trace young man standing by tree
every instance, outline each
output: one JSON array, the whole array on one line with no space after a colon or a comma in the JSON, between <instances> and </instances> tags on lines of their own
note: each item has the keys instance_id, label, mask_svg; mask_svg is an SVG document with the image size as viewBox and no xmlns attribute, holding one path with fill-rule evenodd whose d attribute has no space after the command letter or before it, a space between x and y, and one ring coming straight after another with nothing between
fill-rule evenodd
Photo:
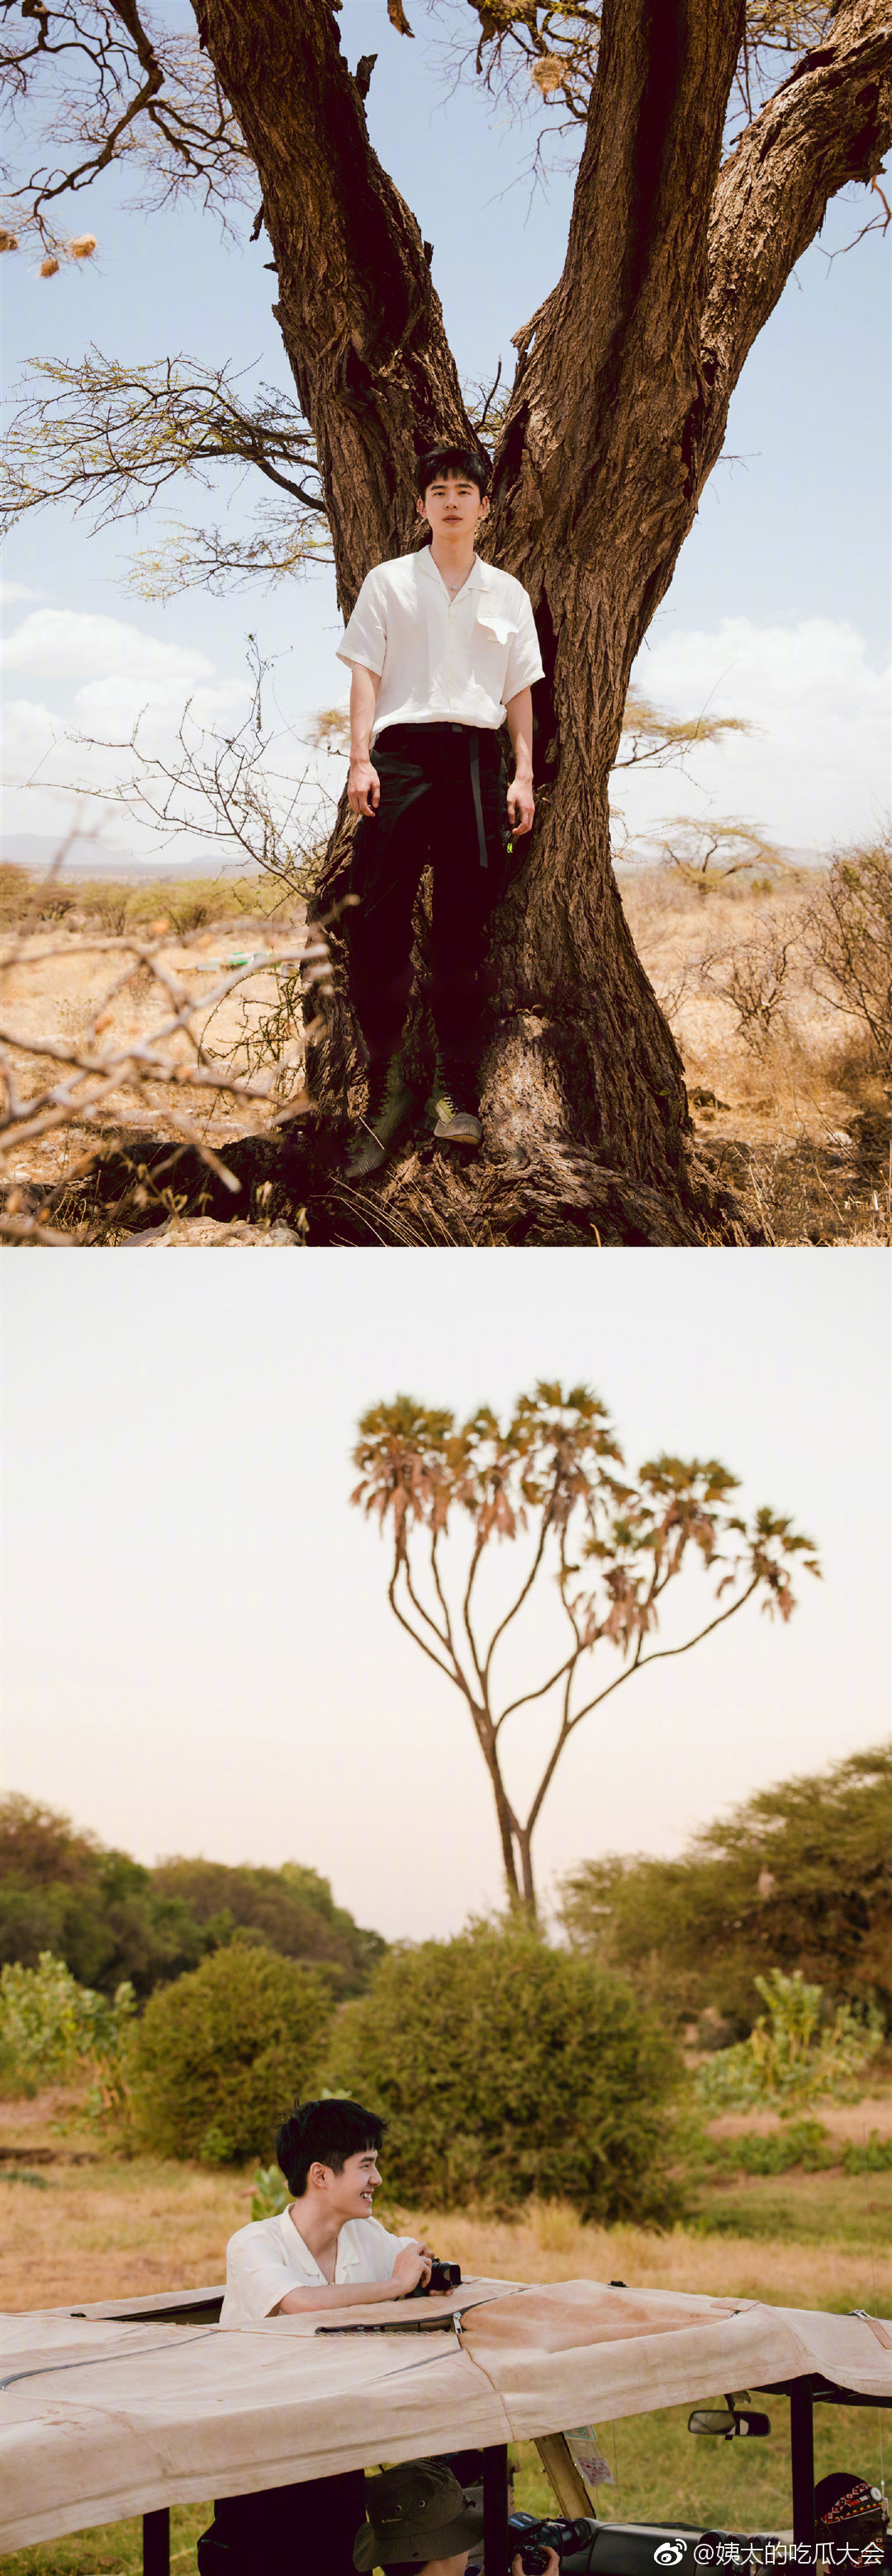
<instances>
[{"instance_id":1,"label":"young man standing by tree","mask_svg":"<svg viewBox=\"0 0 892 2576\"><path fill-rule=\"evenodd\" d=\"M509 832L522 839L534 821L531 685L544 674L530 603L520 581L477 558L474 540L488 513L488 468L478 450L445 444L427 450L418 463L418 516L431 530L429 545L376 567L363 583L338 655L351 666L349 805L358 820L351 866L351 891L359 898L350 933L352 995L369 1057L369 1093L365 1119L348 1157L349 1177L365 1178L381 1165L415 1104L399 1052L410 985L413 907L422 871L429 865L433 876L431 1005L438 1047L432 1102L437 1139L454 1145L479 1143L480 980L493 914L504 892ZM506 794L499 728L507 722L515 768Z\"/></svg>"}]
</instances>

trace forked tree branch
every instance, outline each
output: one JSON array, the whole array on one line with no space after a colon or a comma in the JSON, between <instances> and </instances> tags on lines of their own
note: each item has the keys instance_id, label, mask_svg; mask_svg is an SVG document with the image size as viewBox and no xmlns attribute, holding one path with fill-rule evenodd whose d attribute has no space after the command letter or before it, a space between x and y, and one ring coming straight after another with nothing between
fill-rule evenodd
<instances>
[{"instance_id":1,"label":"forked tree branch","mask_svg":"<svg viewBox=\"0 0 892 2576\"><path fill-rule=\"evenodd\" d=\"M301 0L300 9L284 9L272 0L192 0L199 31L238 117L261 181L264 216L280 280L277 313L301 404L317 442L334 542L340 606L348 613L372 563L408 550L415 524L414 461L421 445L442 434L473 436L419 225L371 148L362 98L341 50L336 14L328 0Z\"/></svg>"},{"instance_id":2,"label":"forked tree branch","mask_svg":"<svg viewBox=\"0 0 892 2576\"><path fill-rule=\"evenodd\" d=\"M434 1652L422 1635L421 1637L402 1611L396 1597L396 1589L402 1560L398 1559L388 1589L388 1597L392 1611L398 1622L421 1650L437 1667L449 1679L459 1687L456 1672L438 1656Z\"/></svg>"},{"instance_id":3,"label":"forked tree branch","mask_svg":"<svg viewBox=\"0 0 892 2576\"><path fill-rule=\"evenodd\" d=\"M739 1598L692 1637L679 1646L654 1650L652 1654L644 1655L637 1650L632 1662L614 1681L573 1716L570 1725L570 1732L597 1706L630 1677L632 1671L644 1669L652 1663L685 1653L733 1616L757 1590L759 1577L756 1577Z\"/></svg>"},{"instance_id":4,"label":"forked tree branch","mask_svg":"<svg viewBox=\"0 0 892 2576\"><path fill-rule=\"evenodd\" d=\"M796 263L820 231L830 198L850 183L873 184L892 141L892 8L887 0L838 0L825 43L802 60L746 131L719 174L710 218L707 290L700 339L710 388L702 424L697 469L698 490L715 462L723 442L728 405L748 352L771 314Z\"/></svg>"}]
</instances>

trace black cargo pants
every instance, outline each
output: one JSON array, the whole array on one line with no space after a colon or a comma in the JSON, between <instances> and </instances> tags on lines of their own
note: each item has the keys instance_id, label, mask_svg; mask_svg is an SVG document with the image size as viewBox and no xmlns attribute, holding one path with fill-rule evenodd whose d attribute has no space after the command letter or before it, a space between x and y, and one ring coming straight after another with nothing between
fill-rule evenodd
<instances>
[{"instance_id":1,"label":"black cargo pants","mask_svg":"<svg viewBox=\"0 0 892 2576\"><path fill-rule=\"evenodd\" d=\"M360 900L348 916L353 1001L371 1060L390 1055L399 1045L410 991L413 907L423 869L430 865L433 875L431 1008L443 1066L471 1066L479 1055L481 1006L480 972L488 944L493 912L505 891L509 832L504 755L496 732L450 723L387 726L376 740L370 755L381 785L377 815L360 821L353 842L349 891Z\"/></svg>"}]
</instances>

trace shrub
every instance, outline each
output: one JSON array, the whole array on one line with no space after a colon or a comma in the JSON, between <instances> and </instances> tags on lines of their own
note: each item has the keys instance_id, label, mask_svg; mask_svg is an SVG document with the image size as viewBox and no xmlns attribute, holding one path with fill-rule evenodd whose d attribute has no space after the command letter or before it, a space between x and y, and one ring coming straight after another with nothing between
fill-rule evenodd
<instances>
[{"instance_id":1,"label":"shrub","mask_svg":"<svg viewBox=\"0 0 892 2576\"><path fill-rule=\"evenodd\" d=\"M276 2128L296 2094L307 2088L325 2041L331 2010L329 1991L316 1972L279 1956L263 1946L236 1941L206 1958L198 1969L152 1994L136 2032L133 2051L133 2092L138 2130L146 2146L164 2155L221 2163L269 2153Z\"/></svg>"},{"instance_id":2,"label":"shrub","mask_svg":"<svg viewBox=\"0 0 892 2576\"><path fill-rule=\"evenodd\" d=\"M832 1006L854 1017L869 1033L881 1068L892 1071L892 845L887 841L836 856L803 917L803 937L811 961L816 989Z\"/></svg>"},{"instance_id":3,"label":"shrub","mask_svg":"<svg viewBox=\"0 0 892 2576\"><path fill-rule=\"evenodd\" d=\"M35 1968L7 1962L0 1972L0 2085L9 2094L34 2094L41 2085L91 2076L95 2087L92 2107L98 2112L122 2112L130 2102L125 2069L129 2033L135 2006L132 1984L122 1981L111 2000L76 1981L63 1961L44 1950Z\"/></svg>"},{"instance_id":4,"label":"shrub","mask_svg":"<svg viewBox=\"0 0 892 2576\"><path fill-rule=\"evenodd\" d=\"M290 2204L292 2196L288 2183L277 2164L266 2168L259 2168L255 2174L251 2211L251 2220L260 2220L283 2213Z\"/></svg>"},{"instance_id":5,"label":"shrub","mask_svg":"<svg viewBox=\"0 0 892 2576\"><path fill-rule=\"evenodd\" d=\"M677 2196L668 2169L671 2132L667 2106L678 2079L675 2054L658 2025L625 1982L571 1952L547 1947L533 1932L478 1926L452 1940L395 1950L380 1964L367 1994L342 2008L337 2032L337 2083L388 2120L383 2168L389 2192L413 2204L445 2208L471 2198L504 2214L530 2197L569 2200L585 2218L662 2223L676 2214Z\"/></svg>"},{"instance_id":6,"label":"shrub","mask_svg":"<svg viewBox=\"0 0 892 2576\"><path fill-rule=\"evenodd\" d=\"M724 2172L739 2172L755 2176L776 2176L800 2165L805 2172L827 2170L844 2162L843 2146L832 2139L824 2124L816 2120L806 2120L791 2123L778 2132L766 2134L751 2131L734 2138L710 2139L704 2143L703 2162Z\"/></svg>"},{"instance_id":7,"label":"shrub","mask_svg":"<svg viewBox=\"0 0 892 2576\"><path fill-rule=\"evenodd\" d=\"M883 2172L892 2170L892 2137L882 2137L874 2126L866 2139L847 2141L843 2147L841 2160L845 2171L849 2174L859 2175L872 2172Z\"/></svg>"},{"instance_id":8,"label":"shrub","mask_svg":"<svg viewBox=\"0 0 892 2576\"><path fill-rule=\"evenodd\" d=\"M720 2052L697 2072L696 2089L699 2105L704 2112L774 2106L783 2113L827 2095L837 2099L857 2099L864 2090L867 2065L883 2044L883 2024L873 2008L862 2017L845 2004L839 2006L831 2022L822 2023L822 1987L806 1982L798 1971L788 1978L777 1967L754 1981L770 2010L759 2018L746 2041Z\"/></svg>"},{"instance_id":9,"label":"shrub","mask_svg":"<svg viewBox=\"0 0 892 2576\"><path fill-rule=\"evenodd\" d=\"M732 949L714 950L703 958L700 969L702 981L735 1009L738 1024L735 1033L757 1057L764 1056L777 1027L784 1024L790 962L796 945L792 922L768 916L749 939L739 940Z\"/></svg>"},{"instance_id":10,"label":"shrub","mask_svg":"<svg viewBox=\"0 0 892 2576\"><path fill-rule=\"evenodd\" d=\"M781 2130L767 2134L750 2131L737 2137L702 2140L699 2159L703 2164L722 2173L739 2172L755 2176L776 2176L798 2166L808 2173L840 2167L850 2176L892 2170L892 2138L882 2138L875 2127L863 2140L836 2140L819 2120L803 2120L786 2123Z\"/></svg>"}]
</instances>

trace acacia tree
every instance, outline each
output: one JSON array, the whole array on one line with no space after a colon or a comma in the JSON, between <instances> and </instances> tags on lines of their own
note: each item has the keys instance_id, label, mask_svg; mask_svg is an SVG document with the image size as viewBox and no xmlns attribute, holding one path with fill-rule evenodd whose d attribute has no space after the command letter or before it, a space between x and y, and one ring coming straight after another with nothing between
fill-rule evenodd
<instances>
[{"instance_id":1,"label":"acacia tree","mask_svg":"<svg viewBox=\"0 0 892 2576\"><path fill-rule=\"evenodd\" d=\"M724 439L729 402L749 350L836 192L852 181L875 185L892 129L891 0L748 0L606 0L573 11L531 0L469 0L481 74L500 75L511 43L524 52L543 103L579 121L582 140L565 264L552 292L515 335L518 369L499 427L486 551L524 582L534 605L546 675L537 693L539 808L533 843L496 934L486 1095L486 1153L469 1172L408 1152L374 1186L373 1231L430 1240L575 1239L594 1217L607 1241L689 1243L734 1232L733 1214L695 1166L680 1054L635 951L611 867L608 793L632 663L670 578ZM226 198L255 170L278 289L276 311L303 419L312 430L342 609L348 613L368 568L415 542L414 457L437 434L466 438L473 428L431 280L431 247L370 145L364 105L375 57L350 70L340 46L335 0L192 0L198 51L153 30L134 0L27 0L28 34L6 54L18 91L58 60L78 143L68 166L42 165L23 200L45 228L58 201L123 152L146 159L163 193L190 185ZM316 1099L331 1107L357 1065L355 1034L343 997L314 1051ZM343 804L320 894L324 903L340 878L349 827ZM731 96L741 94L747 120L727 151ZM386 0L390 23L411 35L402 0Z\"/></svg>"},{"instance_id":2,"label":"acacia tree","mask_svg":"<svg viewBox=\"0 0 892 2576\"><path fill-rule=\"evenodd\" d=\"M493 1789L508 1899L537 1913L531 1841L560 1758L579 1725L637 1673L656 1661L688 1652L760 1594L763 1608L788 1621L795 1605L790 1561L800 1558L813 1575L820 1573L814 1543L766 1507L743 1519L732 1507L738 1480L718 1462L659 1455L628 1481L620 1445L601 1399L589 1389L542 1382L519 1399L504 1429L487 1406L458 1426L450 1411L422 1408L407 1396L370 1408L361 1418L354 1460L361 1474L350 1501L376 1520L391 1544L388 1600L401 1627L463 1697ZM496 1684L495 1656L535 1591L555 1585L567 1630L564 1650L545 1677L506 1702ZM504 1766L504 1730L510 1717L549 1701L556 1716L550 1745L526 1818L519 1816L507 1789ZM484 1640L474 1589L493 1540L528 1542L518 1591ZM713 1585L715 1608L705 1622L667 1646L654 1644L666 1592L693 1559ZM460 1578L442 1560L451 1521L464 1514L471 1527L470 1555ZM620 1667L592 1691L594 1657Z\"/></svg>"}]
</instances>

